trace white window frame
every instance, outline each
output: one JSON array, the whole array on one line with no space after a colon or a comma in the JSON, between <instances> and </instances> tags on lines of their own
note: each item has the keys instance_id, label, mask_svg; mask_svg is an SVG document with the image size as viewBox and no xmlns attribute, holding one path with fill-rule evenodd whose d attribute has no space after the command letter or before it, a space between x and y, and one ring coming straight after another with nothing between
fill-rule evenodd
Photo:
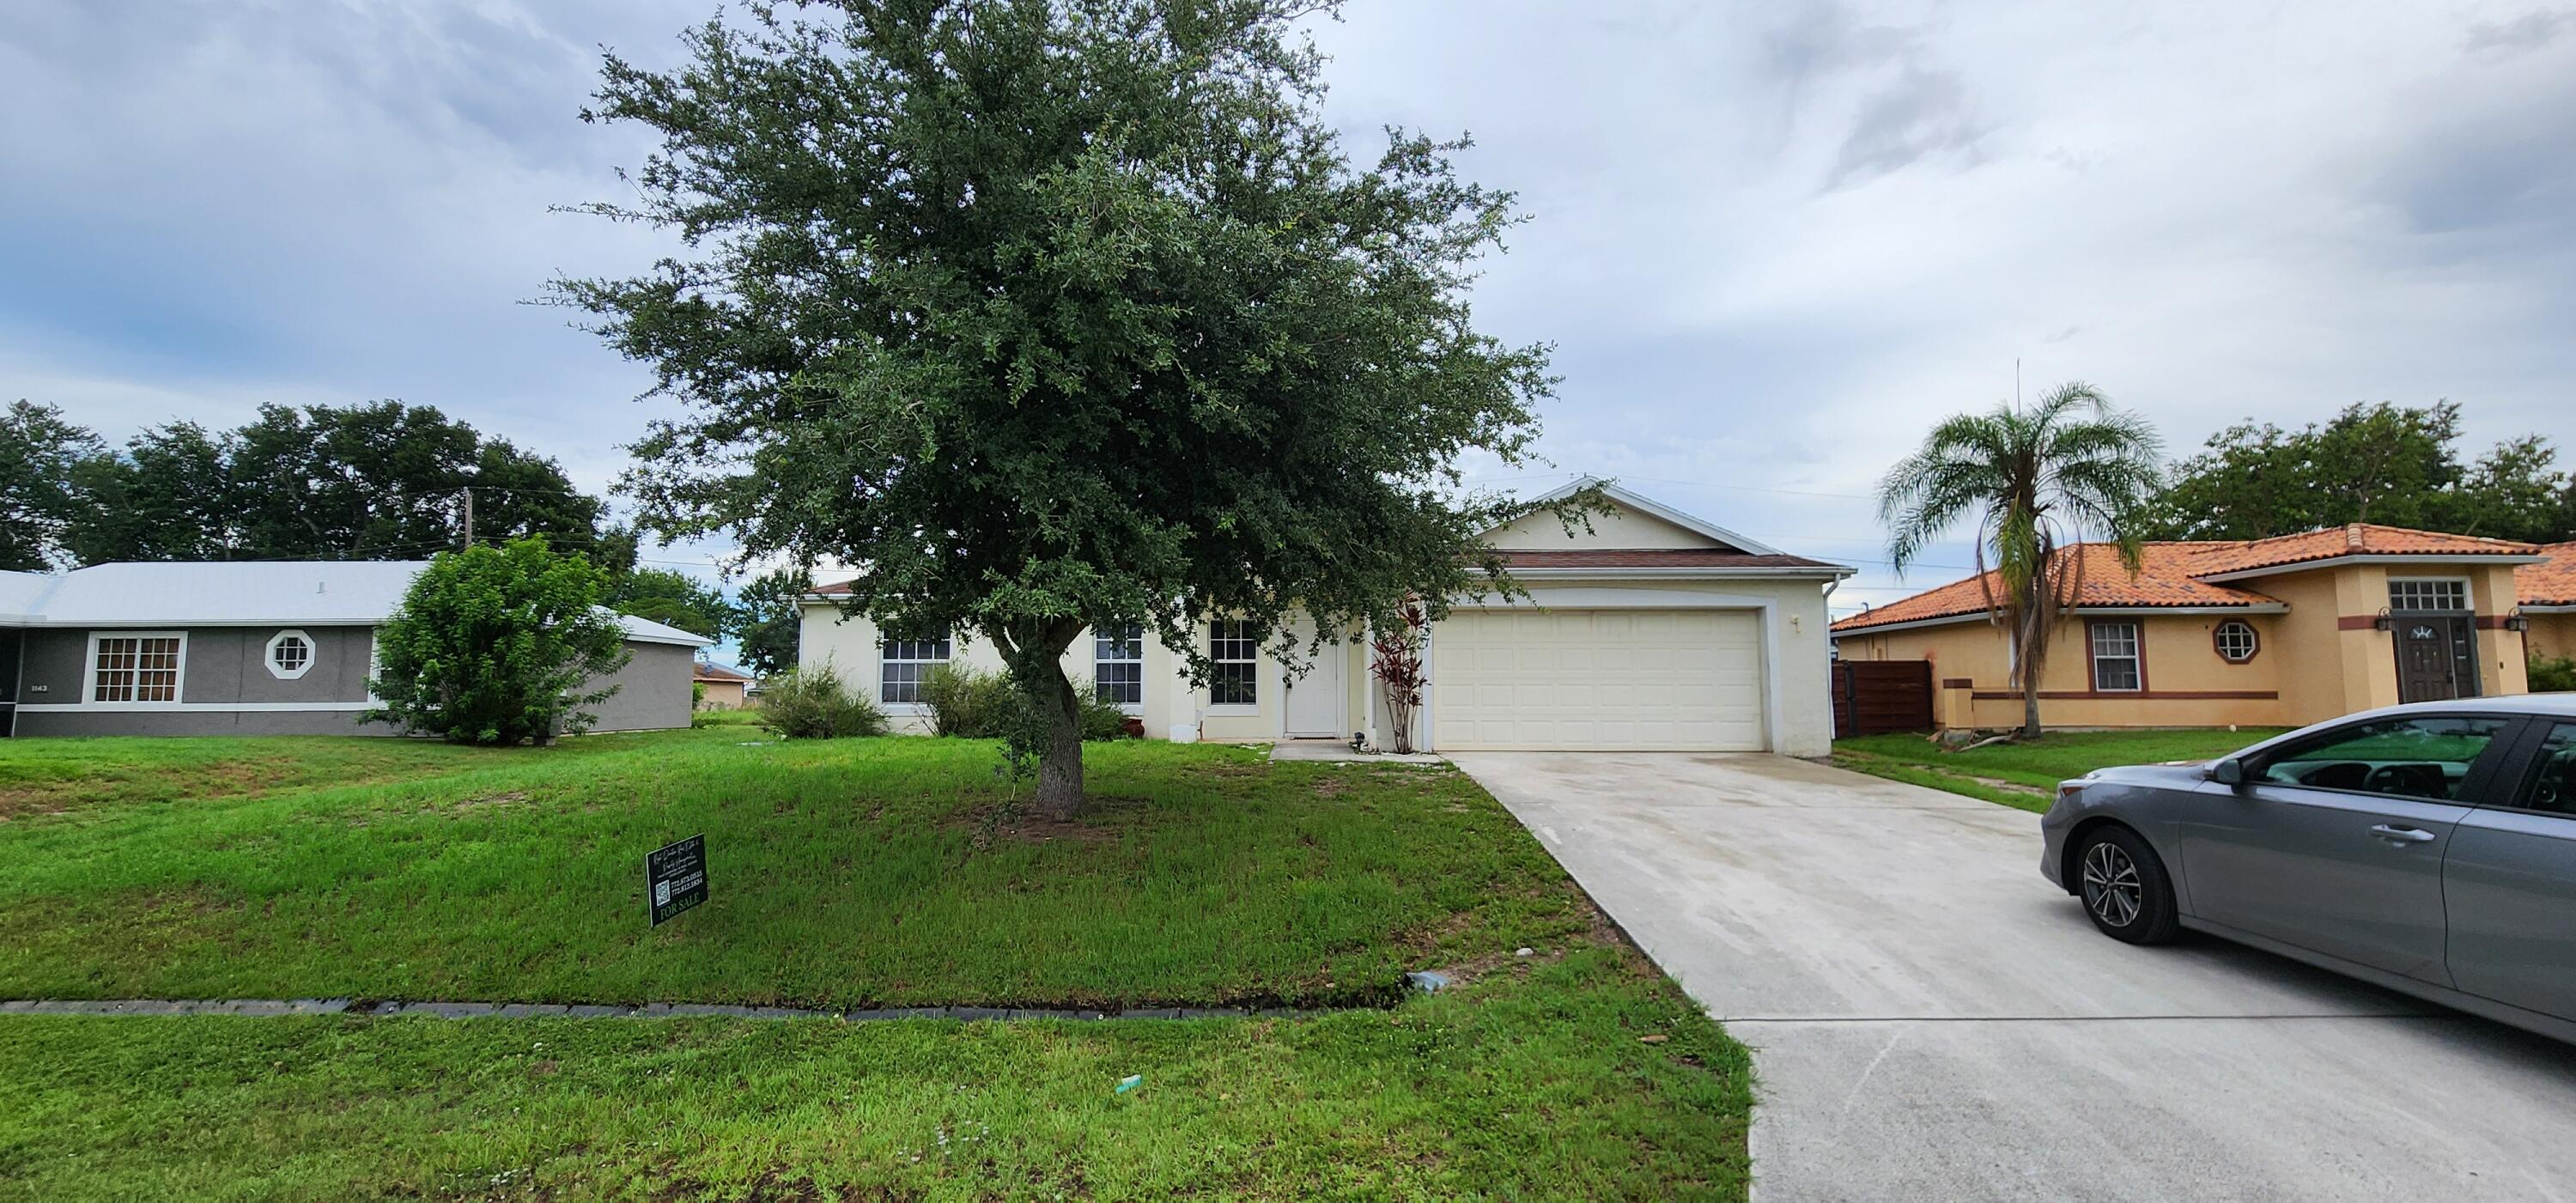
<instances>
[{"instance_id":1,"label":"white window frame","mask_svg":"<svg viewBox=\"0 0 2576 1203\"><path fill-rule=\"evenodd\" d=\"M2475 598L2471 580L2462 576L2416 576L2402 577L2392 576L2387 579L2389 608L2392 613L2425 614L2470 614L2475 612ZM2397 590L2399 586L2417 584L2456 585L2460 594L2460 605L2458 609L2428 610L2402 608L2397 605Z\"/></svg>"},{"instance_id":2,"label":"white window frame","mask_svg":"<svg viewBox=\"0 0 2576 1203\"><path fill-rule=\"evenodd\" d=\"M1250 715L1259 713L1260 693L1260 632L1244 619L1212 619L1209 623L1209 652L1212 663L1218 666L1241 664L1249 666L1245 683L1249 690L1249 701L1218 701L1217 688L1219 683L1213 675L1209 682L1209 713L1225 715ZM1220 656L1221 649L1241 653L1234 657ZM1236 634L1229 636L1221 632L1234 627ZM1228 644L1239 645L1232 648L1224 648Z\"/></svg>"},{"instance_id":3,"label":"white window frame","mask_svg":"<svg viewBox=\"0 0 2576 1203\"><path fill-rule=\"evenodd\" d=\"M2227 619L2221 621L2213 631L2213 647L2224 662L2232 664L2250 663L2260 652L2261 640L2259 632L2251 623L2241 619ZM2244 656L2230 656L2225 647L2226 635L2230 627L2241 628L2245 635L2247 643Z\"/></svg>"},{"instance_id":4,"label":"white window frame","mask_svg":"<svg viewBox=\"0 0 2576 1203\"><path fill-rule=\"evenodd\" d=\"M183 630L108 630L88 632L81 696L81 705L132 708L174 708L184 703L188 648L187 632ZM177 641L177 662L173 677L171 698L166 700L98 700L99 653L102 640L127 640L169 639Z\"/></svg>"},{"instance_id":5,"label":"white window frame","mask_svg":"<svg viewBox=\"0 0 2576 1203\"><path fill-rule=\"evenodd\" d=\"M2134 619L2094 619L2087 624L2088 674L2092 693L2142 693L2145 686L2143 662L2143 623ZM2132 666L2134 684L2126 687L2105 687L2102 683L2101 666L2104 660L2129 662ZM2125 654L2104 655L2101 640L2103 633L2110 628L2126 628L2129 648Z\"/></svg>"},{"instance_id":6,"label":"white window frame","mask_svg":"<svg viewBox=\"0 0 2576 1203\"><path fill-rule=\"evenodd\" d=\"M954 656L954 629L950 628L937 632L935 638L894 638L880 633L878 665L878 702L892 713L916 714L926 712L926 704L918 700L920 675L925 675L931 666L952 663ZM911 684L916 697L910 701L895 701L889 697L890 684L886 675L887 668L897 663L922 666ZM905 645L906 652L917 651L916 645L936 645L939 653L934 656L907 655L898 657L894 652L898 645Z\"/></svg>"},{"instance_id":7,"label":"white window frame","mask_svg":"<svg viewBox=\"0 0 2576 1203\"><path fill-rule=\"evenodd\" d=\"M1103 665L1133 665L1135 669L1134 701L1120 700L1114 703L1126 714L1141 714L1143 707L1144 685L1144 637L1142 623L1128 623L1116 628L1115 633L1106 634L1101 630L1091 631L1094 659L1092 676L1095 700L1099 698L1102 685L1100 670ZM1131 652L1127 657L1109 657L1102 655L1104 648L1114 648ZM1131 630L1135 633L1133 640L1125 638L1125 632Z\"/></svg>"},{"instance_id":8,"label":"white window frame","mask_svg":"<svg viewBox=\"0 0 2576 1203\"><path fill-rule=\"evenodd\" d=\"M302 629L289 628L277 632L268 640L264 653L264 663L271 676L281 680L299 680L312 670L319 658L318 644ZM304 646L305 658L301 665L290 670L282 667L279 662L279 651L288 639L297 640Z\"/></svg>"}]
</instances>

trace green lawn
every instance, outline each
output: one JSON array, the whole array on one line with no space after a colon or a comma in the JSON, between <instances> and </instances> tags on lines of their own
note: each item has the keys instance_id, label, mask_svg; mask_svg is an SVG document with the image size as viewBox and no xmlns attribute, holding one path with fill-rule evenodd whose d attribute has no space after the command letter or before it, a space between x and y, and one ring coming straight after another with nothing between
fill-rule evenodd
<instances>
[{"instance_id":1,"label":"green lawn","mask_svg":"<svg viewBox=\"0 0 2576 1203\"><path fill-rule=\"evenodd\" d=\"M2119 731L2053 732L2034 742L1996 744L1965 751L1948 751L1918 735L1890 734L1836 740L1832 761L1839 766L2035 811L2047 809L2057 783L2105 766L2213 759L2281 733L2281 728L2242 728Z\"/></svg>"},{"instance_id":2,"label":"green lawn","mask_svg":"<svg viewBox=\"0 0 2576 1203\"><path fill-rule=\"evenodd\" d=\"M0 776L158 745L99 776L116 785L0 823L0 997L358 997L867 1005L1379 1005L1307 1019L1053 1023L0 1016L0 1197L1014 1198L1097 1197L1737 1197L1744 1190L1746 1055L1613 933L1525 831L1473 783L1447 768L1270 763L1249 750L1125 742L1087 750L1097 811L1071 826L1032 821L1010 810L989 743L898 738L787 745L724 726L491 753L385 741L20 741L0 744ZM644 926L640 862L646 848L698 831L708 835L712 901L656 931ZM308 785L251 790L188 767L247 759ZM1404 993L1403 972L1455 969L1465 984L1432 998Z\"/></svg>"}]
</instances>

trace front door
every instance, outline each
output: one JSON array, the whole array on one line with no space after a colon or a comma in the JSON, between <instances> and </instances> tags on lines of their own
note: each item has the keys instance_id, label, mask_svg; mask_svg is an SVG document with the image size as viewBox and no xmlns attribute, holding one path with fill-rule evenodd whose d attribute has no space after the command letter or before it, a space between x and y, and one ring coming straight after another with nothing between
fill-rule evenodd
<instances>
[{"instance_id":1,"label":"front door","mask_svg":"<svg viewBox=\"0 0 2576 1203\"><path fill-rule=\"evenodd\" d=\"M1288 684L1285 721L1287 736L1343 738L1351 734L1346 719L1348 645L1338 642L1326 643L1316 655L1307 673ZM1291 631L1302 642L1311 637L1312 628L1301 620Z\"/></svg>"},{"instance_id":2,"label":"front door","mask_svg":"<svg viewBox=\"0 0 2576 1203\"><path fill-rule=\"evenodd\" d=\"M2350 724L2261 756L2248 764L2245 783L2232 789L2212 782L2194 798L2193 814L2182 826L2185 883L2193 916L2341 959L2446 985L2443 858L2482 771L2492 771L2496 742L2511 720L2484 716L2427 716Z\"/></svg>"},{"instance_id":3,"label":"front door","mask_svg":"<svg viewBox=\"0 0 2576 1203\"><path fill-rule=\"evenodd\" d=\"M2477 696L2471 615L2458 614L2417 614L2394 616L2400 701L2409 703Z\"/></svg>"}]
</instances>

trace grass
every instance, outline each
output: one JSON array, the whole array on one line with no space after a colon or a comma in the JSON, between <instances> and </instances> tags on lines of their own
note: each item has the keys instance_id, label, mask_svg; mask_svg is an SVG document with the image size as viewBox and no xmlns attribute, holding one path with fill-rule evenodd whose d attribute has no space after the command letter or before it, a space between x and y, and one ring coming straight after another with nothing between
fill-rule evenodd
<instances>
[{"instance_id":1,"label":"grass","mask_svg":"<svg viewBox=\"0 0 2576 1203\"><path fill-rule=\"evenodd\" d=\"M1126 742L1087 749L1096 812L1067 826L1012 813L988 743L898 738L781 745L729 726L494 753L401 744L420 769L395 781L374 751L257 740L294 773L364 782L190 793L183 764L236 758L238 741L153 740L158 787L0 822L0 997L353 996L866 1005L1384 1004L1305 1019L1051 1023L0 1016L0 1197L412 1198L1741 1197L1750 1085L1745 1053L1609 929L1532 838L1474 784L1447 768L1271 763L1245 750ZM660 929L645 928L639 862L648 847L701 830L709 837L712 901ZM66 740L0 744L0 770L80 752ZM1401 993L1405 969L1452 969L1464 984L1433 997Z\"/></svg>"},{"instance_id":2,"label":"grass","mask_svg":"<svg viewBox=\"0 0 2576 1203\"><path fill-rule=\"evenodd\" d=\"M1838 766L2038 812L2048 809L2057 783L2108 766L2216 758L2280 733L2284 728L2176 729L2048 733L2037 741L1996 744L1964 751L1948 751L1919 735L1887 734L1836 740L1832 760Z\"/></svg>"}]
</instances>

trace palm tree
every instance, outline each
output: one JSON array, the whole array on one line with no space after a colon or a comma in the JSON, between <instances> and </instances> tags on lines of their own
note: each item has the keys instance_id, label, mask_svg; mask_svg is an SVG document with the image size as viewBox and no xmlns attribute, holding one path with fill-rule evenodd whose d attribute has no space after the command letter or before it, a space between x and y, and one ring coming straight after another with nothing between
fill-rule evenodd
<instances>
[{"instance_id":1,"label":"palm tree","mask_svg":"<svg viewBox=\"0 0 2576 1203\"><path fill-rule=\"evenodd\" d=\"M1959 415L1935 427L1920 450L1893 466L1878 487L1880 518L1890 528L1890 558L1900 575L1939 535L1972 512L1977 515L1976 565L1991 621L2006 631L2013 653L2012 679L2024 702L2023 736L2039 736L2038 690L2051 631L2080 588L2084 556L2056 554L2068 541L2092 533L2116 543L2122 564L2134 575L2141 567L2143 508L2161 479L2160 439L2143 419L2116 409L2089 384L2069 383L2050 391L2029 408L2000 403L1991 413Z\"/></svg>"}]
</instances>

